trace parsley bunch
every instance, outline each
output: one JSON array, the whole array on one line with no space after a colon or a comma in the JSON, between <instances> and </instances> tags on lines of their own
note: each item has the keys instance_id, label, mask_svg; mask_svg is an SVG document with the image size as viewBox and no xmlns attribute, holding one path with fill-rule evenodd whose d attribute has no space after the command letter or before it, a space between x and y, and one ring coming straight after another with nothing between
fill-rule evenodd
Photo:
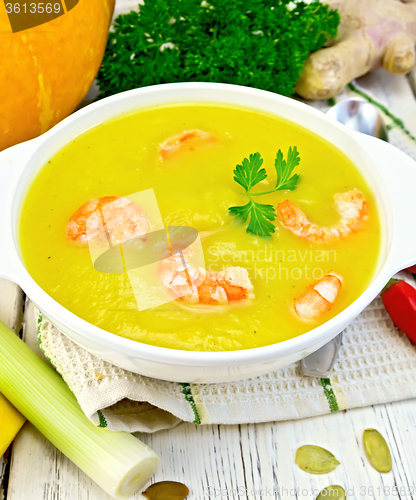
<instances>
[{"instance_id":1,"label":"parsley bunch","mask_svg":"<svg viewBox=\"0 0 416 500\"><path fill-rule=\"evenodd\" d=\"M263 160L258 152L250 155L249 159L245 158L241 164L237 165L234 171L234 180L245 189L245 194L249 200L248 204L241 206L234 206L229 208L229 213L234 216L245 222L249 219L247 228L247 232L260 236L269 236L275 232L275 227L272 223L276 217L276 213L273 205L266 204L262 204L254 200L253 197L272 193L281 190L294 190L300 177L298 174L292 174L295 167L299 165L300 161L299 155L296 146L289 148L286 162L280 149L277 154L274 165L276 170L277 178L275 187L271 190L259 192L252 192L251 189L267 177L266 169L262 168Z\"/></svg>"},{"instance_id":2,"label":"parsley bunch","mask_svg":"<svg viewBox=\"0 0 416 500\"><path fill-rule=\"evenodd\" d=\"M103 62L97 77L101 97L136 88L155 84L188 81L232 83L264 89L288 96L292 95L308 54L321 48L329 38L336 36L339 19L338 11L332 11L318 1L307 3L300 1L295 3L289 0L201 0L148 0L140 9L118 17L110 34Z\"/></svg>"}]
</instances>

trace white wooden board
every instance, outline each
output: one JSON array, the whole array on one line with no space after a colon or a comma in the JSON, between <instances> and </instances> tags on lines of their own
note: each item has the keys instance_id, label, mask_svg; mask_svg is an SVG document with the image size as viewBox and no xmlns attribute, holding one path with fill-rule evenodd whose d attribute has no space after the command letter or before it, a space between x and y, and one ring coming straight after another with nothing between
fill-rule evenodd
<instances>
[{"instance_id":1,"label":"white wooden board","mask_svg":"<svg viewBox=\"0 0 416 500\"><path fill-rule=\"evenodd\" d=\"M414 94L416 98L416 67L409 73L408 77L410 85L414 93Z\"/></svg>"},{"instance_id":2,"label":"white wooden board","mask_svg":"<svg viewBox=\"0 0 416 500\"><path fill-rule=\"evenodd\" d=\"M386 103L391 111L404 122L407 128L416 136L416 100L408 79L404 76L393 75L387 72L383 69L378 69L359 79L360 86L368 90L378 99Z\"/></svg>"},{"instance_id":3,"label":"white wooden board","mask_svg":"<svg viewBox=\"0 0 416 500\"><path fill-rule=\"evenodd\" d=\"M15 284L9 281L0 278L0 320L12 329L18 333L21 327L23 315L23 294L20 288Z\"/></svg>"}]
</instances>

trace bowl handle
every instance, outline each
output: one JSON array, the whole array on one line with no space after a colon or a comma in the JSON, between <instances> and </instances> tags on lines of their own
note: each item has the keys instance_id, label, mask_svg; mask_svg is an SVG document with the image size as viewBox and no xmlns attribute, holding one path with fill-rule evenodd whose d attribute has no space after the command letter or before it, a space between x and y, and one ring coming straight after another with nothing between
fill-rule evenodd
<instances>
[{"instance_id":1,"label":"bowl handle","mask_svg":"<svg viewBox=\"0 0 416 500\"><path fill-rule=\"evenodd\" d=\"M18 280L18 269L20 261L15 247L14 230L12 216L12 210L15 197L15 193L18 182L27 162L38 143L36 139L16 145L0 152L0 277L17 282Z\"/></svg>"},{"instance_id":2,"label":"bowl handle","mask_svg":"<svg viewBox=\"0 0 416 500\"><path fill-rule=\"evenodd\" d=\"M406 154L397 148L383 141L357 132L356 137L364 147L378 168L379 172L382 176L390 194L393 211L393 229L391 249L388 264L391 269L391 274L416 264L416 162Z\"/></svg>"}]
</instances>

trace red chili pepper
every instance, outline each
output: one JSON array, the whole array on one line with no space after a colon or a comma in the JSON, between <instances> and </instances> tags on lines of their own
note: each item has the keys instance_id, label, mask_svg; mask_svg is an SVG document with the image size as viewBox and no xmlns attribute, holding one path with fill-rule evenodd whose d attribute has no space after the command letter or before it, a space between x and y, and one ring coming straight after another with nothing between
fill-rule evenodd
<instances>
[{"instance_id":1,"label":"red chili pepper","mask_svg":"<svg viewBox=\"0 0 416 500\"><path fill-rule=\"evenodd\" d=\"M413 266L412 266L408 268L404 269L410 273L415 274L416 274L416 265L415 265Z\"/></svg>"},{"instance_id":2,"label":"red chili pepper","mask_svg":"<svg viewBox=\"0 0 416 500\"><path fill-rule=\"evenodd\" d=\"M416 343L416 289L404 281L402 281L391 279L385 288L382 294L382 301L385 308L395 325L409 337L412 341Z\"/></svg>"}]
</instances>

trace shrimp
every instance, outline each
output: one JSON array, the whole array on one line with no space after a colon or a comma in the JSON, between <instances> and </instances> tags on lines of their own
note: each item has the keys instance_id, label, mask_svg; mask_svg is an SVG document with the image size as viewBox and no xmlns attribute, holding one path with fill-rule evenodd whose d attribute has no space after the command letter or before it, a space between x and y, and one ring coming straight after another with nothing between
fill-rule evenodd
<instances>
[{"instance_id":1,"label":"shrimp","mask_svg":"<svg viewBox=\"0 0 416 500\"><path fill-rule=\"evenodd\" d=\"M184 297L193 294L206 278L206 271L201 267L196 268L187 266L184 255L175 254L162 260L160 263L160 276L163 284L179 297Z\"/></svg>"},{"instance_id":2,"label":"shrimp","mask_svg":"<svg viewBox=\"0 0 416 500\"><path fill-rule=\"evenodd\" d=\"M209 142L213 140L211 134L205 131L197 129L191 130L184 130L181 134L169 137L160 145L159 150L159 157L161 161L166 160L175 153L182 149L186 146L188 146L188 150L193 150L195 146L201 143L205 143Z\"/></svg>"},{"instance_id":3,"label":"shrimp","mask_svg":"<svg viewBox=\"0 0 416 500\"><path fill-rule=\"evenodd\" d=\"M317 243L327 243L339 238L348 236L352 232L357 230L368 218L367 204L364 195L361 191L356 189L343 193L338 193L334 195L335 206L342 218L336 227L322 227L309 221L304 212L297 207L294 203L288 200L278 204L278 208L284 225L288 228L295 234L309 241Z\"/></svg>"},{"instance_id":4,"label":"shrimp","mask_svg":"<svg viewBox=\"0 0 416 500\"><path fill-rule=\"evenodd\" d=\"M248 299L254 299L253 286L251 282L246 269L241 267L231 267L219 272L208 272L202 268L187 267L180 256L176 255L165 259L162 263L161 276L163 284L166 286L181 299L192 304L219 305L224 305L230 302L242 301Z\"/></svg>"},{"instance_id":5,"label":"shrimp","mask_svg":"<svg viewBox=\"0 0 416 500\"><path fill-rule=\"evenodd\" d=\"M335 273L331 272L312 285L308 287L304 293L294 301L294 309L298 316L304 320L315 320L319 318L325 313L330 310L337 298L341 290L343 280L341 276Z\"/></svg>"},{"instance_id":6,"label":"shrimp","mask_svg":"<svg viewBox=\"0 0 416 500\"><path fill-rule=\"evenodd\" d=\"M101 232L104 227L110 236L111 243L115 245L123 243L133 238L144 235L150 231L150 227L149 222L144 212L135 204L126 198L114 196L109 196L105 197L92 199L80 207L71 217L66 229L67 235L70 240L77 243L85 243L89 241ZM88 221L88 231L87 228L87 219Z\"/></svg>"},{"instance_id":7,"label":"shrimp","mask_svg":"<svg viewBox=\"0 0 416 500\"><path fill-rule=\"evenodd\" d=\"M234 266L218 272L209 272L201 285L197 288L199 303L204 304L226 304L230 302L239 302L245 300L251 300L255 298L254 289L246 269L238 266Z\"/></svg>"}]
</instances>

